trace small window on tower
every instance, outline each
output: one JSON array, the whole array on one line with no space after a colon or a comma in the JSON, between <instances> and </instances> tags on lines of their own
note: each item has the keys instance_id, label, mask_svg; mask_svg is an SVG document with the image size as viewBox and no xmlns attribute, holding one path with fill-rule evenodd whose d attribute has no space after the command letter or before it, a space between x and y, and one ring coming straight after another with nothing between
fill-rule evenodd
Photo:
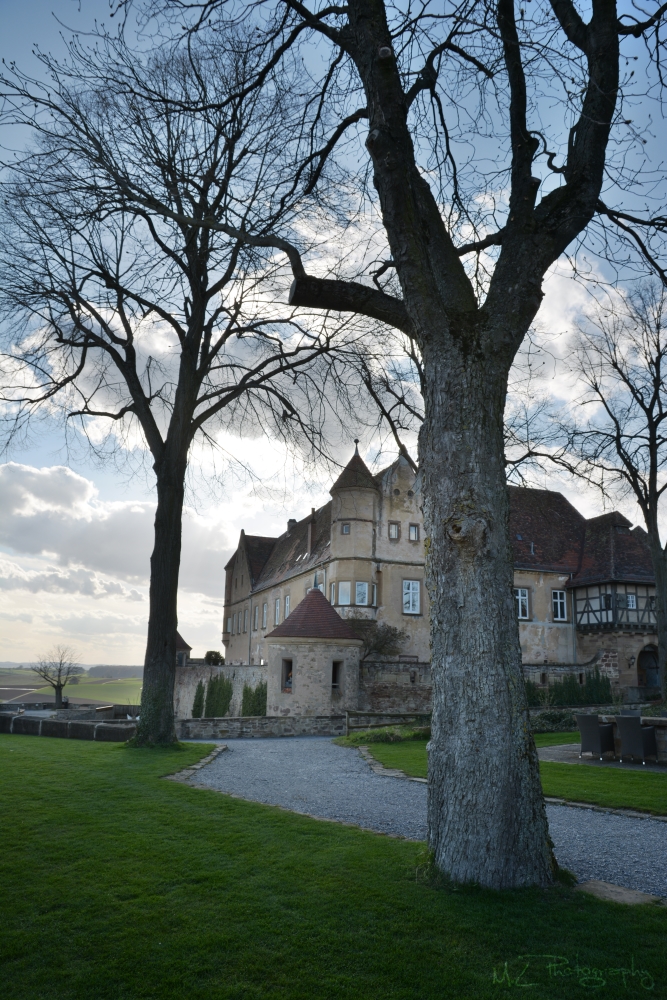
<instances>
[{"instance_id":1,"label":"small window on tower","mask_svg":"<svg viewBox=\"0 0 667 1000\"><path fill-rule=\"evenodd\" d=\"M341 533L344 535L349 535L350 533L351 527L350 523L346 522L341 524Z\"/></svg>"},{"instance_id":2,"label":"small window on tower","mask_svg":"<svg viewBox=\"0 0 667 1000\"><path fill-rule=\"evenodd\" d=\"M285 693L291 693L293 686L293 661L290 659L282 659L282 691Z\"/></svg>"},{"instance_id":3,"label":"small window on tower","mask_svg":"<svg viewBox=\"0 0 667 1000\"><path fill-rule=\"evenodd\" d=\"M275 598L275 605L274 624L277 625L280 623L280 598Z\"/></svg>"},{"instance_id":4,"label":"small window on tower","mask_svg":"<svg viewBox=\"0 0 667 1000\"><path fill-rule=\"evenodd\" d=\"M330 585L330 603L335 606L335 588L336 586L334 581Z\"/></svg>"},{"instance_id":5,"label":"small window on tower","mask_svg":"<svg viewBox=\"0 0 667 1000\"><path fill-rule=\"evenodd\" d=\"M417 524L409 524L409 540L413 542L419 541L420 535L420 526Z\"/></svg>"},{"instance_id":6,"label":"small window on tower","mask_svg":"<svg viewBox=\"0 0 667 1000\"><path fill-rule=\"evenodd\" d=\"M388 536L390 540L398 540L400 536L400 522L389 522L388 527Z\"/></svg>"},{"instance_id":7,"label":"small window on tower","mask_svg":"<svg viewBox=\"0 0 667 1000\"><path fill-rule=\"evenodd\" d=\"M267 621L268 607L267 603L264 602L262 612L262 628L267 628Z\"/></svg>"},{"instance_id":8,"label":"small window on tower","mask_svg":"<svg viewBox=\"0 0 667 1000\"><path fill-rule=\"evenodd\" d=\"M338 585L338 597L340 605L349 605L351 601L351 586L350 582L341 581Z\"/></svg>"},{"instance_id":9,"label":"small window on tower","mask_svg":"<svg viewBox=\"0 0 667 1000\"><path fill-rule=\"evenodd\" d=\"M254 610L254 619L253 628L255 631L258 629L259 617L259 605L255 605Z\"/></svg>"}]
</instances>

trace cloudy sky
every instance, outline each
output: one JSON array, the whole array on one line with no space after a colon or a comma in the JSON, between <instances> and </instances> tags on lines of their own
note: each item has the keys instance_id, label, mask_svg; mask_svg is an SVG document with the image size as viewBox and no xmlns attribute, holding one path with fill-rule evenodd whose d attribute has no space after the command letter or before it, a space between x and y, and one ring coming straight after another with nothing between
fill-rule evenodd
<instances>
[{"instance_id":1,"label":"cloudy sky","mask_svg":"<svg viewBox=\"0 0 667 1000\"><path fill-rule=\"evenodd\" d=\"M148 609L147 581L154 509L150 473L97 467L81 453L68 454L59 428L38 427L31 442L10 454L0 470L0 661L29 661L58 641L73 645L83 663L137 664L142 662ZM211 469L204 464L191 482L183 530L183 556L179 602L179 628L198 656L208 649L221 648L220 636L225 565L243 528L250 533L281 534L288 517L304 517L312 506L326 502L330 480L324 472L304 474L277 445L261 440L239 442L228 439L221 441L227 452L242 459L265 485L258 489L257 480L228 477L221 487L211 488ZM53 10L66 25L83 30L96 18L107 18L108 0L26 0L0 0L0 21L3 27L0 55L38 73L31 44L61 53L58 22L50 15ZM586 300L584 291L561 273L550 275L539 323L551 332L566 336ZM596 498L566 484L558 484L587 516L600 512ZM339 459L344 462L352 452L358 429L350 426L349 440L340 442ZM367 442L366 458L373 458L372 442Z\"/></svg>"}]
</instances>

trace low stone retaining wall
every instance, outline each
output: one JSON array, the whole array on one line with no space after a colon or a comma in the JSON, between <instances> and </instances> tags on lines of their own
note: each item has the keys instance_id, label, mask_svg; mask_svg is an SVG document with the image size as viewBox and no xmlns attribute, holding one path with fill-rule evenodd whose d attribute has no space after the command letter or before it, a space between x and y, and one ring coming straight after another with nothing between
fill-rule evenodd
<instances>
[{"instance_id":1,"label":"low stone retaining wall","mask_svg":"<svg viewBox=\"0 0 667 1000\"><path fill-rule=\"evenodd\" d=\"M178 723L178 735L180 739L261 738L315 735L324 736L336 736L345 734L345 716L238 717L190 719L182 720Z\"/></svg>"},{"instance_id":2,"label":"low stone retaining wall","mask_svg":"<svg viewBox=\"0 0 667 1000\"><path fill-rule=\"evenodd\" d=\"M50 718L46 719L22 715L2 715L0 717L0 733L5 733L40 736L113 742L123 742L133 737L136 732L136 726L132 724L118 724L107 722L81 721L71 721Z\"/></svg>"}]
</instances>

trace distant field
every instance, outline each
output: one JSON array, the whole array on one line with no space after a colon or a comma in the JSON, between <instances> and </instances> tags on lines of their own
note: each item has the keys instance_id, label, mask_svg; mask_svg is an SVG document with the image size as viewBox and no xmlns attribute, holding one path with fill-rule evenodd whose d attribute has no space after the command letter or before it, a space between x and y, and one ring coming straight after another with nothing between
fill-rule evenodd
<instances>
[{"instance_id":1,"label":"distant field","mask_svg":"<svg viewBox=\"0 0 667 1000\"><path fill-rule=\"evenodd\" d=\"M124 704L139 704L141 695L142 682L141 678L128 678L116 680L101 678L91 678L81 675L78 684L67 684L64 694L71 699L84 700L92 702ZM9 671L0 671L0 698L6 700L22 700L22 696L29 696L31 701L38 700L43 696L53 696L53 688L44 684L36 675L29 671Z\"/></svg>"}]
</instances>

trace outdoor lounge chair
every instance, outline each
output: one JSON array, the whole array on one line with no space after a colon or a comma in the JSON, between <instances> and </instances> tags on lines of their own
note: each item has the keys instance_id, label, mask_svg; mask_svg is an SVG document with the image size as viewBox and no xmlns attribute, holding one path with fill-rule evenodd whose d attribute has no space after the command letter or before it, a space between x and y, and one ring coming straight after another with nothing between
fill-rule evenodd
<instances>
[{"instance_id":1,"label":"outdoor lounge chair","mask_svg":"<svg viewBox=\"0 0 667 1000\"><path fill-rule=\"evenodd\" d=\"M645 766L647 756L655 756L657 762L657 749L655 727L651 726L642 726L640 717L618 716L617 721L618 731L621 743L620 758L622 762L624 756L640 757Z\"/></svg>"},{"instance_id":2,"label":"outdoor lounge chair","mask_svg":"<svg viewBox=\"0 0 667 1000\"><path fill-rule=\"evenodd\" d=\"M601 724L597 715L579 714L575 716L580 733L581 739L580 759L584 752L590 752L602 759L604 753L608 751L615 752L612 724Z\"/></svg>"}]
</instances>

